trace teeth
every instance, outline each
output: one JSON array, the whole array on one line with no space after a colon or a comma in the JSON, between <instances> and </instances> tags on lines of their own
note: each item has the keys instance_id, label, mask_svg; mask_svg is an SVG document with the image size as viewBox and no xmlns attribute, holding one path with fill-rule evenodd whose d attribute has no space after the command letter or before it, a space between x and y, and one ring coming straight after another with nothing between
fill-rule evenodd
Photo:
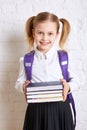
<instances>
[{"instance_id":1,"label":"teeth","mask_svg":"<svg viewBox=\"0 0 87 130\"><path fill-rule=\"evenodd\" d=\"M47 43L39 42L42 44L49 44Z\"/></svg>"}]
</instances>

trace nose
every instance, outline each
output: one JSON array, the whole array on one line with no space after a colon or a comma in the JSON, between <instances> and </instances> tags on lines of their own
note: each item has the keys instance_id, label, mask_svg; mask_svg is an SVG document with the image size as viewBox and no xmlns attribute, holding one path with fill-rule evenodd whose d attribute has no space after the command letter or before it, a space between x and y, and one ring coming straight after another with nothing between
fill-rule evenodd
<instances>
[{"instance_id":1,"label":"nose","mask_svg":"<svg viewBox=\"0 0 87 130\"><path fill-rule=\"evenodd\" d=\"M48 38L47 34L44 34L42 39L45 41L49 40L48 39Z\"/></svg>"}]
</instances>

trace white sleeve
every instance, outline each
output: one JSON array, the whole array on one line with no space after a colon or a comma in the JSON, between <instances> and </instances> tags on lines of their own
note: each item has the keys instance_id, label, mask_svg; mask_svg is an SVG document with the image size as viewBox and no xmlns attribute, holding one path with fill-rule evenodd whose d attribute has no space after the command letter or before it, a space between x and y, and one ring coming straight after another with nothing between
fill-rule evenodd
<instances>
[{"instance_id":1,"label":"white sleeve","mask_svg":"<svg viewBox=\"0 0 87 130\"><path fill-rule=\"evenodd\" d=\"M19 61L20 65L19 73L18 78L15 85L15 88L20 91L23 92L23 87L22 89L23 84L26 80L26 76L24 67L23 62L23 57L21 57Z\"/></svg>"},{"instance_id":2,"label":"white sleeve","mask_svg":"<svg viewBox=\"0 0 87 130\"><path fill-rule=\"evenodd\" d=\"M70 87L71 91L74 91L79 89L80 85L80 80L78 76L78 74L76 70L74 62L74 58L72 58L69 54L69 64L68 69L69 73L69 77L72 78L70 82L68 83Z\"/></svg>"}]
</instances>

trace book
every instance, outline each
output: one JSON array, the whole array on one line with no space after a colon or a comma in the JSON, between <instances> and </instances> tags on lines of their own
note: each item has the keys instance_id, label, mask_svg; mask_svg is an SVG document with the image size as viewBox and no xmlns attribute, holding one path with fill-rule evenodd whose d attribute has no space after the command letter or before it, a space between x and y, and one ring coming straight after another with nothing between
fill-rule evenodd
<instances>
[{"instance_id":1,"label":"book","mask_svg":"<svg viewBox=\"0 0 87 130\"><path fill-rule=\"evenodd\" d=\"M42 86L36 87L38 86L34 87L27 87L27 92L30 91L28 92L33 91L33 92L36 91L42 91L46 90L44 91L51 90L49 91L54 90L62 90L62 85L55 85L51 86Z\"/></svg>"},{"instance_id":2,"label":"book","mask_svg":"<svg viewBox=\"0 0 87 130\"><path fill-rule=\"evenodd\" d=\"M62 93L56 94L52 93L54 94L39 94L31 95L27 95L28 100L30 98L31 99L35 99L40 98L38 99L43 98L50 98L61 97L62 95Z\"/></svg>"},{"instance_id":3,"label":"book","mask_svg":"<svg viewBox=\"0 0 87 130\"><path fill-rule=\"evenodd\" d=\"M48 91L50 90L46 91L29 91L31 92L27 91L26 94L27 95L31 95L35 94L33 95L38 94L49 94L56 93L54 94L58 93L62 93L62 90L57 90L59 91L55 90Z\"/></svg>"},{"instance_id":4,"label":"book","mask_svg":"<svg viewBox=\"0 0 87 130\"><path fill-rule=\"evenodd\" d=\"M62 93L63 89L62 84L58 82L57 83L55 82L48 82L44 83L35 83L29 84L29 86L27 88L26 92L27 102L30 103L34 103L47 102L62 101L63 99Z\"/></svg>"},{"instance_id":5,"label":"book","mask_svg":"<svg viewBox=\"0 0 87 130\"><path fill-rule=\"evenodd\" d=\"M60 98L49 98L43 99L45 98L41 99L36 98L38 99L32 99L34 100L30 99L27 99L27 103L37 103L50 102L54 102L63 101L63 97L58 97Z\"/></svg>"}]
</instances>

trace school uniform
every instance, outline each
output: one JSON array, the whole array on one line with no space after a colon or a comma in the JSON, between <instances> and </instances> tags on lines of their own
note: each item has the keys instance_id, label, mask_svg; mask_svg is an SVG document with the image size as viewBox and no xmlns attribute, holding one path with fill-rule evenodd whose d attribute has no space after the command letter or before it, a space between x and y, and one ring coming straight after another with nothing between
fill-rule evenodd
<instances>
[{"instance_id":1,"label":"school uniform","mask_svg":"<svg viewBox=\"0 0 87 130\"><path fill-rule=\"evenodd\" d=\"M67 98L65 102L60 101L56 102L52 102L36 103L30 103L28 104L26 112L25 117L24 123L23 130L74 130L73 121L73 113L72 113L70 105L68 100ZM47 82L56 81L60 81L63 77L60 66L58 58L57 51L54 46L45 54L41 53L40 51L36 49L35 52L34 56L34 60L32 70L32 77L31 81L32 83L41 82ZM22 86L26 79L26 76L23 62L24 58L21 58L20 61L20 67L19 76L16 83L16 88L22 91ZM69 65L69 76L72 77L71 83L70 81L69 83L71 91L73 91L77 89L79 82L77 76L72 71L70 64Z\"/></svg>"}]
</instances>

